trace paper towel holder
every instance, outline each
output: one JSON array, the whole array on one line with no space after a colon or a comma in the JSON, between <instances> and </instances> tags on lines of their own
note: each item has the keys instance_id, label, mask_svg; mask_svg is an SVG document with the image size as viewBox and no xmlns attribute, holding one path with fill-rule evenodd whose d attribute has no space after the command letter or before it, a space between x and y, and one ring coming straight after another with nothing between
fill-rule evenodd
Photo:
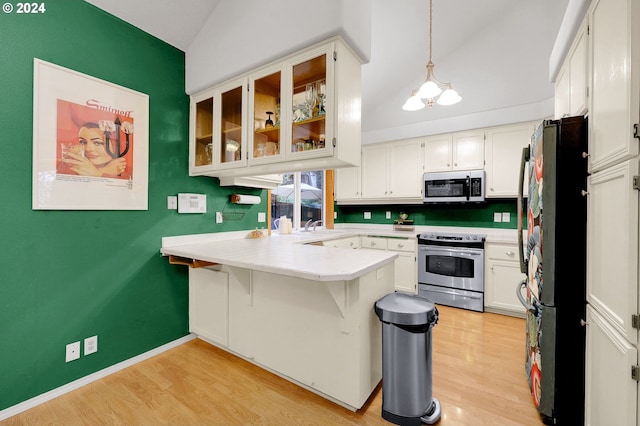
<instances>
[{"instance_id":1,"label":"paper towel holder","mask_svg":"<svg viewBox=\"0 0 640 426\"><path fill-rule=\"evenodd\" d=\"M238 204L260 204L261 200L260 196L250 195L235 194L231 194L230 199L231 203Z\"/></svg>"}]
</instances>

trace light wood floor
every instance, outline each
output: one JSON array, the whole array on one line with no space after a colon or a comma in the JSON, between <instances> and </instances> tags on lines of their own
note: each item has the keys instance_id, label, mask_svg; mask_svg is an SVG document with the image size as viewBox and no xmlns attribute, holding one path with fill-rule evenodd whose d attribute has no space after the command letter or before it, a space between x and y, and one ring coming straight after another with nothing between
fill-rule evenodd
<instances>
[{"instance_id":1,"label":"light wood floor","mask_svg":"<svg viewBox=\"0 0 640 426\"><path fill-rule=\"evenodd\" d=\"M354 413L200 340L196 339L185 344L43 404L0 423L11 425L224 425L389 425L381 416L382 394L379 386L362 410ZM486 425L542 425L528 391L524 368L524 320L490 313L480 313L439 306L440 318L432 332L433 346L433 394L442 404L442 417L438 424L443 426Z\"/></svg>"}]
</instances>

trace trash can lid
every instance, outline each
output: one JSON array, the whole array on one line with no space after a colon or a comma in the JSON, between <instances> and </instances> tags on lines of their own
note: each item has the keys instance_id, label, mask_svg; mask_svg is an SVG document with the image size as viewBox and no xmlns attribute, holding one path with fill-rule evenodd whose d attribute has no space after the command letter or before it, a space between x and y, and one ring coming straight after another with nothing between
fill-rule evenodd
<instances>
[{"instance_id":1,"label":"trash can lid","mask_svg":"<svg viewBox=\"0 0 640 426\"><path fill-rule=\"evenodd\" d=\"M437 322L437 311L433 302L421 296L399 292L394 292L386 295L375 302L375 312L381 321L402 325L423 325Z\"/></svg>"}]
</instances>

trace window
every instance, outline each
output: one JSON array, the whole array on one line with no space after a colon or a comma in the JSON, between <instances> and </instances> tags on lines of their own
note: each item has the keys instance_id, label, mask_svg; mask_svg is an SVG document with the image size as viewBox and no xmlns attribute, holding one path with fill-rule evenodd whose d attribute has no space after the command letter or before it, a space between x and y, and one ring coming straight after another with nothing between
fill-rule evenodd
<instances>
[{"instance_id":1,"label":"window","mask_svg":"<svg viewBox=\"0 0 640 426\"><path fill-rule=\"evenodd\" d=\"M283 175L283 181L276 189L272 190L271 213L271 228L275 230L274 221L283 215L292 220L294 230L303 228L308 221L324 221L324 189L325 175L323 170L318 171L289 173Z\"/></svg>"}]
</instances>

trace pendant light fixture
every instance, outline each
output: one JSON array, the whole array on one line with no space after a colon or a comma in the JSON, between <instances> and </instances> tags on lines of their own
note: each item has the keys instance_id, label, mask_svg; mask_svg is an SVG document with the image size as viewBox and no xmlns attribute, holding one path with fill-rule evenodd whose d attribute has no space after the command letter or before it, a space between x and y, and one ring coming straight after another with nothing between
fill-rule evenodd
<instances>
[{"instance_id":1,"label":"pendant light fixture","mask_svg":"<svg viewBox=\"0 0 640 426\"><path fill-rule=\"evenodd\" d=\"M407 111L415 111L424 108L426 104L431 108L435 102L441 105L452 105L460 102L461 98L459 94L453 89L451 83L443 83L436 79L433 71L434 67L432 60L432 4L433 0L429 0L429 61L426 66L427 70L427 75L425 81L419 89L413 91L411 96L407 100L402 108Z\"/></svg>"}]
</instances>

